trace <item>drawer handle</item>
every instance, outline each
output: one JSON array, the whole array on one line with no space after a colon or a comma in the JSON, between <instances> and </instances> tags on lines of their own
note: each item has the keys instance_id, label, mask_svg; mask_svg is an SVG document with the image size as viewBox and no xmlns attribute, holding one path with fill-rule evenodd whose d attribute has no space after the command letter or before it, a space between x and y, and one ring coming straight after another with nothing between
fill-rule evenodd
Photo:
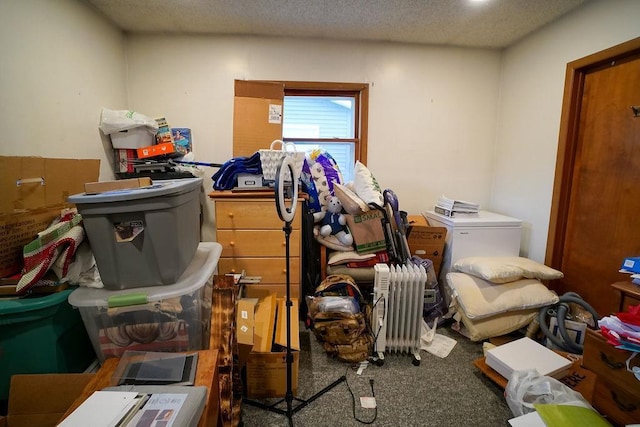
<instances>
[{"instance_id":1,"label":"drawer handle","mask_svg":"<svg viewBox=\"0 0 640 427\"><path fill-rule=\"evenodd\" d=\"M287 270L285 269L283 269L283 274L287 272Z\"/></svg>"},{"instance_id":2,"label":"drawer handle","mask_svg":"<svg viewBox=\"0 0 640 427\"><path fill-rule=\"evenodd\" d=\"M233 247L234 245L235 247L235 242L234 241L230 241L229 244L229 245Z\"/></svg>"},{"instance_id":3,"label":"drawer handle","mask_svg":"<svg viewBox=\"0 0 640 427\"><path fill-rule=\"evenodd\" d=\"M637 409L636 405L632 404L625 404L619 401L618 397L615 391L611 390L610 392L612 398L616 404L622 411L629 412L635 411Z\"/></svg>"},{"instance_id":4,"label":"drawer handle","mask_svg":"<svg viewBox=\"0 0 640 427\"><path fill-rule=\"evenodd\" d=\"M620 362L616 362L610 361L606 354L604 352L600 352L600 356L603 362L612 369L615 370L624 368L624 363Z\"/></svg>"},{"instance_id":5,"label":"drawer handle","mask_svg":"<svg viewBox=\"0 0 640 427\"><path fill-rule=\"evenodd\" d=\"M236 273L236 270L233 268L229 271L234 274Z\"/></svg>"},{"instance_id":6,"label":"drawer handle","mask_svg":"<svg viewBox=\"0 0 640 427\"><path fill-rule=\"evenodd\" d=\"M234 215L233 212L229 212L228 215L229 218L233 218Z\"/></svg>"}]
</instances>

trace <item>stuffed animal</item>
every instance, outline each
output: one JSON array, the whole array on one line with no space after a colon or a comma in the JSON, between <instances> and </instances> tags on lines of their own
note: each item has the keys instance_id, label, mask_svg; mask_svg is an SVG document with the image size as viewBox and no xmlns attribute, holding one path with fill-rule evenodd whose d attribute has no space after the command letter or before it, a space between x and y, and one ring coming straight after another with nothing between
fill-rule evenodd
<instances>
[{"instance_id":1,"label":"stuffed animal","mask_svg":"<svg viewBox=\"0 0 640 427\"><path fill-rule=\"evenodd\" d=\"M326 199L326 210L322 219L320 230L320 235L324 236L335 235L338 240L345 246L351 246L353 243L353 238L345 226L346 224L346 219L342 212L342 206L340 200L335 196L328 195Z\"/></svg>"}]
</instances>

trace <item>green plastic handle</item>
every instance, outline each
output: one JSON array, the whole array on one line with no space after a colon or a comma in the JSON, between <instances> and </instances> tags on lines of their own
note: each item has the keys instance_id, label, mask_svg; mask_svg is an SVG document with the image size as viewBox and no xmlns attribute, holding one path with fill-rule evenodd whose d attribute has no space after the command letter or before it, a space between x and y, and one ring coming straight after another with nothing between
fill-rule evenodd
<instances>
[{"instance_id":1,"label":"green plastic handle","mask_svg":"<svg viewBox=\"0 0 640 427\"><path fill-rule=\"evenodd\" d=\"M108 306L109 308L139 305L148 303L147 296L145 293L133 293L127 294L113 296L108 298Z\"/></svg>"}]
</instances>

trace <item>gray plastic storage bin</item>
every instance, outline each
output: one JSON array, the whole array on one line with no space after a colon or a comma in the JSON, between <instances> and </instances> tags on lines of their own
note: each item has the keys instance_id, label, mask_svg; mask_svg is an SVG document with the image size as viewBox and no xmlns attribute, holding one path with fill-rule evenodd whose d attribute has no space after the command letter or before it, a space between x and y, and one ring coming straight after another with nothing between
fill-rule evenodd
<instances>
[{"instance_id":1,"label":"gray plastic storage bin","mask_svg":"<svg viewBox=\"0 0 640 427\"><path fill-rule=\"evenodd\" d=\"M111 290L174 284L192 260L200 240L200 192L202 188L202 177L176 180L156 181L151 187L112 191L93 195L84 193L71 196L68 201L75 204L83 218L84 225L104 287Z\"/></svg>"}]
</instances>

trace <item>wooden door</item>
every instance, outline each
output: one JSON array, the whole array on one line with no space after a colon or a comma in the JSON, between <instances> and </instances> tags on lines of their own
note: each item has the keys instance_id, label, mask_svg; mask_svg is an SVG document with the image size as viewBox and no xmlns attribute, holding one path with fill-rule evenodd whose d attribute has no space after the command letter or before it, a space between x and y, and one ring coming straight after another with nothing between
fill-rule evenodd
<instances>
[{"instance_id":1,"label":"wooden door","mask_svg":"<svg viewBox=\"0 0 640 427\"><path fill-rule=\"evenodd\" d=\"M577 292L602 316L610 314L614 308L614 294L610 285L616 281L629 280L629 276L618 272L625 256L640 256L640 117L635 115L632 106L640 106L640 38L568 64L558 153L547 250L547 263L563 272L566 277L549 285L560 294L569 291Z\"/></svg>"}]
</instances>

